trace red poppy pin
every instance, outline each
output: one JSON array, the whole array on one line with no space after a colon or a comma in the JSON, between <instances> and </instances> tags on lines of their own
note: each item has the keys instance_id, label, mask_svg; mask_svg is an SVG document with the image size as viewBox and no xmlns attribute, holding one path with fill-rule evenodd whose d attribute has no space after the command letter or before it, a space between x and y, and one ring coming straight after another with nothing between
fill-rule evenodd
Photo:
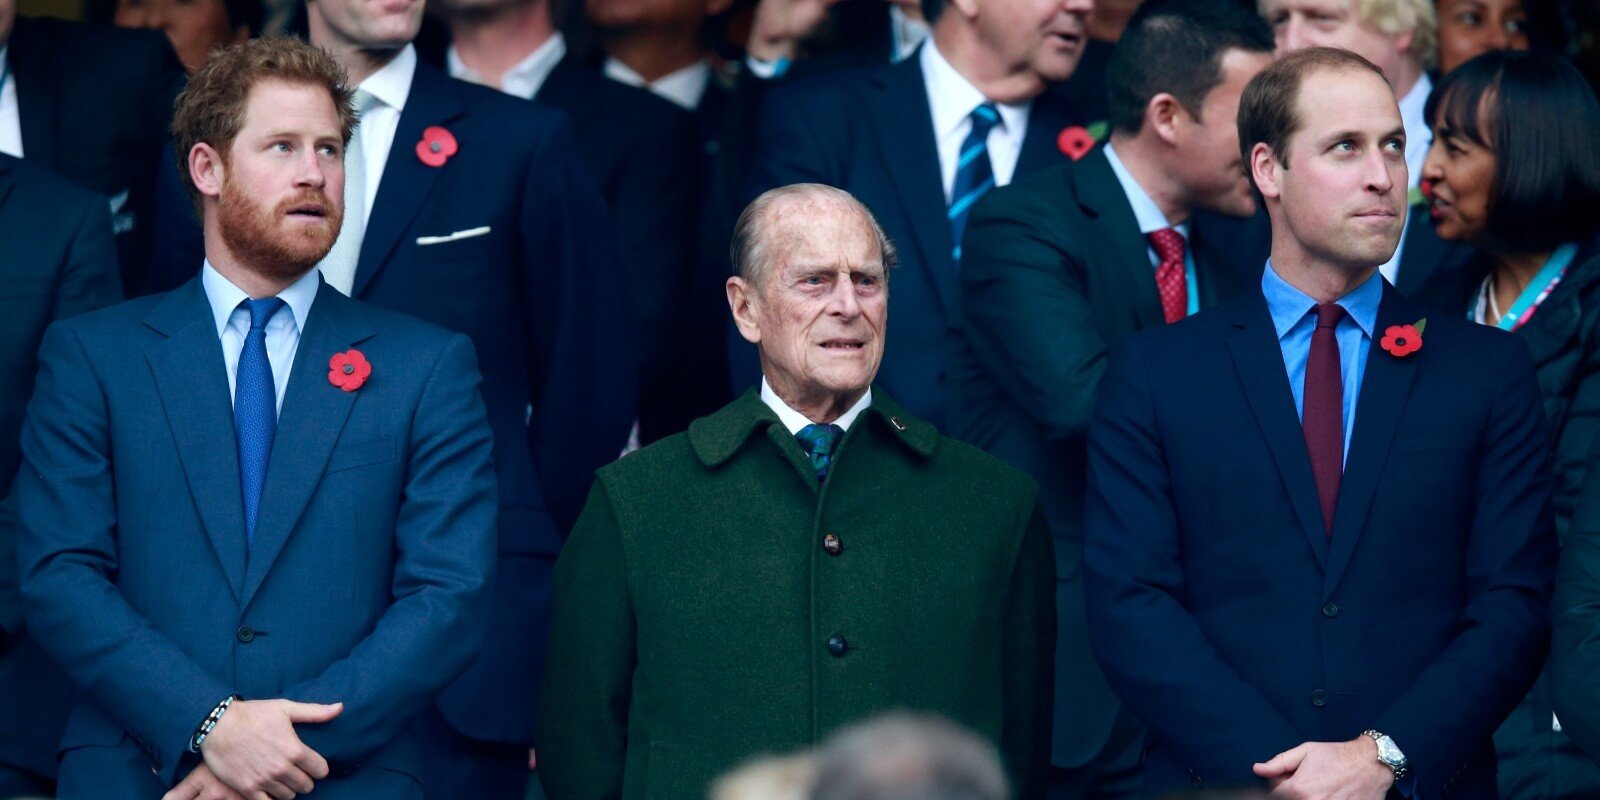
<instances>
[{"instance_id":1,"label":"red poppy pin","mask_svg":"<svg viewBox=\"0 0 1600 800\"><path fill-rule=\"evenodd\" d=\"M335 355L330 359L328 378L330 383L346 392L352 392L360 388L371 375L372 367L361 352L355 348Z\"/></svg>"},{"instance_id":2,"label":"red poppy pin","mask_svg":"<svg viewBox=\"0 0 1600 800\"><path fill-rule=\"evenodd\" d=\"M457 153L459 148L456 139L446 128L439 126L430 126L423 131L423 137L417 144L415 150L418 157L424 164L435 168L443 166L450 157Z\"/></svg>"},{"instance_id":3,"label":"red poppy pin","mask_svg":"<svg viewBox=\"0 0 1600 800\"><path fill-rule=\"evenodd\" d=\"M1426 324L1426 317L1414 324L1396 325L1387 328L1380 343L1381 347L1390 354L1398 358L1406 357L1420 350L1423 345L1423 334Z\"/></svg>"},{"instance_id":4,"label":"red poppy pin","mask_svg":"<svg viewBox=\"0 0 1600 800\"><path fill-rule=\"evenodd\" d=\"M1096 141L1094 136L1084 126L1070 126L1060 131L1057 140L1058 149L1065 155L1075 161L1080 159L1092 149Z\"/></svg>"}]
</instances>

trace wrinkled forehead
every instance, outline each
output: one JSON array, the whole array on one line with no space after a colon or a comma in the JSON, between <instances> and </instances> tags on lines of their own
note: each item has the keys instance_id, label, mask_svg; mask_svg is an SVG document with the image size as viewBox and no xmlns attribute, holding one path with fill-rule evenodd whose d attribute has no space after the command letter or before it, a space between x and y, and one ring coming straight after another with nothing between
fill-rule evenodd
<instances>
[{"instance_id":1,"label":"wrinkled forehead","mask_svg":"<svg viewBox=\"0 0 1600 800\"><path fill-rule=\"evenodd\" d=\"M774 261L783 270L799 269L808 271L827 268L882 275L885 270L880 244L872 223L856 206L827 197L802 196L782 199L770 209L765 232Z\"/></svg>"}]
</instances>

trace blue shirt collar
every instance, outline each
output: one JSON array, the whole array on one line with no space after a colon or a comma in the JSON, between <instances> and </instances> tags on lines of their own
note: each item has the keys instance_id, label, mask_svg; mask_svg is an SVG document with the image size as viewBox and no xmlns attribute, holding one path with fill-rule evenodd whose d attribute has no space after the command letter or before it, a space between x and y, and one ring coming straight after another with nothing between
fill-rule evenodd
<instances>
[{"instance_id":1,"label":"blue shirt collar","mask_svg":"<svg viewBox=\"0 0 1600 800\"><path fill-rule=\"evenodd\" d=\"M204 264L201 275L201 282L212 311L217 333L220 338L240 302L247 299L248 295L218 272L207 259ZM313 268L276 296L284 300L291 314L291 322L297 330L302 331L321 282L319 269Z\"/></svg>"},{"instance_id":2,"label":"blue shirt collar","mask_svg":"<svg viewBox=\"0 0 1600 800\"><path fill-rule=\"evenodd\" d=\"M1189 223L1186 221L1175 226L1171 225L1159 207L1127 169L1116 152L1112 144L1108 143L1103 149L1112 170L1132 207L1135 218L1142 234L1147 234L1170 227L1176 228L1187 240L1189 233Z\"/></svg>"},{"instance_id":3,"label":"blue shirt collar","mask_svg":"<svg viewBox=\"0 0 1600 800\"><path fill-rule=\"evenodd\" d=\"M1269 260L1263 272L1262 288L1277 335L1280 340L1297 324L1307 317L1317 304L1316 300L1290 284L1278 275ZM1350 318L1371 338L1376 325L1376 319L1383 292L1384 282L1379 272L1375 271L1366 281L1335 302L1344 308Z\"/></svg>"}]
</instances>

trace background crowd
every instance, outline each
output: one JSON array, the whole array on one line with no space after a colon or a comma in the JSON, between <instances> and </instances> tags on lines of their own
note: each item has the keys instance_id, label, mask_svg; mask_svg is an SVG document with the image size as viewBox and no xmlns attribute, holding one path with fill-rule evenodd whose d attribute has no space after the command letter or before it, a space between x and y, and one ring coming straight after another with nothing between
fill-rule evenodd
<instances>
[{"instance_id":1,"label":"background crowd","mask_svg":"<svg viewBox=\"0 0 1600 800\"><path fill-rule=\"evenodd\" d=\"M1553 617L1555 658L1493 737L1500 796L1514 800L1600 797L1600 655L1591 608L1600 597L1600 346L1600 2L1576 0L1220 0L1196 19L1141 26L1137 0L437 0L87 0L72 21L0 1L0 494L23 468L22 431L47 326L60 319L188 285L210 252L189 191L189 147L173 139L173 102L217 47L283 32L325 48L346 72L360 121L345 151L344 224L318 270L339 293L466 335L475 350L499 496L493 588L483 605L487 635L415 723L430 739L420 767L440 797L515 798L536 790L538 713L547 662L565 677L582 668L547 653L556 562L599 470L622 454L674 435L763 383L763 360L728 312L740 212L763 191L804 182L841 188L867 207L898 255L886 308L893 325L874 383L913 416L1033 477L1052 545L1056 621L1047 781L1051 798L1137 798L1151 747L1145 723L1162 687L1107 676L1096 656L1117 649L1089 635L1132 619L1123 588L1085 574L1091 423L1113 345L1134 332L1173 323L1259 287L1273 234L1258 194L1248 188L1236 119L1245 85L1272 61L1307 46L1346 48L1375 65L1392 89L1403 125L1408 214L1381 277L1425 308L1514 332L1531 352L1553 455L1553 522L1564 549ZM30 633L21 596L16 505L0 503L0 798L54 793L59 744L89 744L106 722L67 720L82 690ZM238 626L239 643L267 633Z\"/></svg>"}]
</instances>

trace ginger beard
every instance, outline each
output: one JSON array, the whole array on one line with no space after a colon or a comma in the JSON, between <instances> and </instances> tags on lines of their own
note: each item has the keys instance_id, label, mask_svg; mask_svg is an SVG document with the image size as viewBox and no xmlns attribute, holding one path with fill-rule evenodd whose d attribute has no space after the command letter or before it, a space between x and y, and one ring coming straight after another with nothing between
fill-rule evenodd
<instances>
[{"instance_id":1,"label":"ginger beard","mask_svg":"<svg viewBox=\"0 0 1600 800\"><path fill-rule=\"evenodd\" d=\"M268 209L244 191L229 176L225 176L219 206L220 234L234 256L263 276L285 280L297 279L318 264L332 248L342 225L342 204L331 202L321 190L308 189ZM319 216L321 221L308 221L303 218Z\"/></svg>"}]
</instances>

